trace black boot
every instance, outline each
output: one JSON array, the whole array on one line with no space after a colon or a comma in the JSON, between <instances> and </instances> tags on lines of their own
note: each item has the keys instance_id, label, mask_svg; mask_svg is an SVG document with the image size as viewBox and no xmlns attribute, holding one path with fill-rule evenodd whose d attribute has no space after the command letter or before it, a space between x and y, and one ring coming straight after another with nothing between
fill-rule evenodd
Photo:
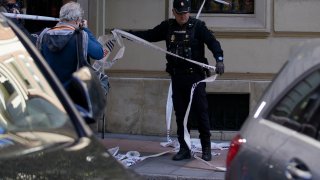
<instances>
[{"instance_id":1,"label":"black boot","mask_svg":"<svg viewBox=\"0 0 320 180\"><path fill-rule=\"evenodd\" d=\"M202 148L202 159L206 161L211 161L212 157L211 151L211 147L206 147Z\"/></svg>"},{"instance_id":2,"label":"black boot","mask_svg":"<svg viewBox=\"0 0 320 180\"><path fill-rule=\"evenodd\" d=\"M189 149L187 148L180 148L179 152L175 155L173 156L172 160L177 161L179 161L185 159L190 159L191 157L191 153Z\"/></svg>"}]
</instances>

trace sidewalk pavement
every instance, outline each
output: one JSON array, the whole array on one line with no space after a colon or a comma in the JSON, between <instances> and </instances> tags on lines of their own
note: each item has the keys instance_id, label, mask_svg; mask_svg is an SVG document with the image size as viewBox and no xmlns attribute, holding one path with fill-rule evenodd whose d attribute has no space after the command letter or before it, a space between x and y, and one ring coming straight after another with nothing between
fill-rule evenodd
<instances>
[{"instance_id":1,"label":"sidewalk pavement","mask_svg":"<svg viewBox=\"0 0 320 180\"><path fill-rule=\"evenodd\" d=\"M156 157L151 157L137 163L129 167L138 173L142 175L147 179L158 180L164 180L166 179L173 180L177 179L182 180L186 179L187 180L195 179L208 180L224 180L225 172L220 170L216 170L215 167L225 167L225 163L227 152L229 150L213 150L211 151L219 154L212 157L212 159L209 163L213 166L210 166L204 162L193 157L190 159L180 161L176 161L170 160L175 153L176 152L172 152ZM125 154L129 151L138 151L141 156L151 155L174 149L171 147L162 147L159 142L166 142L166 137L146 136L135 135L119 134L113 134L105 133L103 140L100 134L96 136L98 136L107 149L118 147L121 154ZM197 154L198 157L201 157L201 154ZM213 141L211 142L220 143Z\"/></svg>"}]
</instances>

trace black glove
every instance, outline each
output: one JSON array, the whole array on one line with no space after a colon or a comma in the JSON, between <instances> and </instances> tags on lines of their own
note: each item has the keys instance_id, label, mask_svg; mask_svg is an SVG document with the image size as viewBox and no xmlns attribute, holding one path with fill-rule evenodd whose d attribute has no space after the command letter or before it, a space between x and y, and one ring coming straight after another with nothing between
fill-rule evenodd
<instances>
[{"instance_id":1,"label":"black glove","mask_svg":"<svg viewBox=\"0 0 320 180\"><path fill-rule=\"evenodd\" d=\"M127 36L121 35L121 39L122 38L129 41L133 41L133 40L128 38ZM134 35L132 30L127 30L129 31L124 31L126 32Z\"/></svg>"},{"instance_id":2,"label":"black glove","mask_svg":"<svg viewBox=\"0 0 320 180\"><path fill-rule=\"evenodd\" d=\"M222 75L224 72L224 63L221 61L220 61L216 63L216 73L220 75Z\"/></svg>"}]
</instances>

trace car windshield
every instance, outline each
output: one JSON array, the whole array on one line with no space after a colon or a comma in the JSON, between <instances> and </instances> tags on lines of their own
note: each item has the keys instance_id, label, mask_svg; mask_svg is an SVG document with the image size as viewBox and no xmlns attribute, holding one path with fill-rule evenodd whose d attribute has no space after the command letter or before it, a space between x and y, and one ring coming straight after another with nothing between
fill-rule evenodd
<instances>
[{"instance_id":1,"label":"car windshield","mask_svg":"<svg viewBox=\"0 0 320 180\"><path fill-rule=\"evenodd\" d=\"M5 22L0 22L0 158L9 154L24 153L56 144L72 143L77 136L75 129L71 122L69 117L61 103L37 66L34 60L12 30Z\"/></svg>"}]
</instances>

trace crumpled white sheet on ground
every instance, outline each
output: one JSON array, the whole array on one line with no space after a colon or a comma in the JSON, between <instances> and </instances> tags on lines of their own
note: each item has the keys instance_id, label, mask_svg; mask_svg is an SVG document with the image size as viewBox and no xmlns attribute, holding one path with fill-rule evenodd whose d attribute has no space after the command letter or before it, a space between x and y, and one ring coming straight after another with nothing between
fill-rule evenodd
<instances>
[{"instance_id":1,"label":"crumpled white sheet on ground","mask_svg":"<svg viewBox=\"0 0 320 180\"><path fill-rule=\"evenodd\" d=\"M229 148L230 146L231 145L227 142L217 143L211 142L211 149L214 150L225 150ZM202 149L200 139L192 138L191 139L191 151L194 150L192 151L202 152L201 149ZM173 140L169 142L162 142L159 144L163 147L168 147L179 148L180 146L178 141L177 140Z\"/></svg>"},{"instance_id":2,"label":"crumpled white sheet on ground","mask_svg":"<svg viewBox=\"0 0 320 180\"><path fill-rule=\"evenodd\" d=\"M204 163L216 171L226 171L226 169L225 167L221 167L215 166L209 162L206 161L197 156L196 153L202 153L202 149L200 139L192 138L190 139L191 145L191 152L194 158ZM230 143L226 142L218 143L211 142L211 150L225 150L229 148L230 147ZM160 144L161 146L166 147L172 147L175 149L179 149L180 146L178 141L176 140L170 140L172 141L162 142ZM215 152L213 152L211 151L212 156L218 156L222 154Z\"/></svg>"},{"instance_id":3,"label":"crumpled white sheet on ground","mask_svg":"<svg viewBox=\"0 0 320 180\"><path fill-rule=\"evenodd\" d=\"M137 151L129 151L125 154L123 154L119 153L119 147L116 147L108 149L109 153L113 155L116 159L120 161L124 166L129 167L135 164L148 158L161 156L162 155L172 152L176 152L178 149L173 148L175 149L170 150L155 154L146 156L141 156L139 152Z\"/></svg>"},{"instance_id":4,"label":"crumpled white sheet on ground","mask_svg":"<svg viewBox=\"0 0 320 180\"><path fill-rule=\"evenodd\" d=\"M112 59L110 63L106 63L106 65L104 66L111 65L117 60L122 58L124 53L125 47L123 43L123 38L127 39L136 43L141 44L145 46L170 55L178 58L182 60L187 61L202 67L208 69L213 72L215 72L216 67L190 59L183 57L168 51L149 42L141 38L122 30L118 29L113 29L115 30L112 30L113 37L111 36L105 36L98 38L101 42L103 38L104 39L102 44L108 44L108 42L113 41L118 43L115 43L119 46L119 50L116 54L115 58L106 58L108 59ZM216 80L217 76L217 74L215 74L205 79L194 84L191 90L190 99L188 107L185 115L183 124L184 126L184 137L185 141L189 148L191 150L190 135L187 129L187 123L193 96L193 93L195 89L199 83L203 83L212 82ZM171 118L172 106L170 100L167 100L167 102L170 102L167 106L166 113L167 132L167 136L168 142L170 139L170 126ZM113 44L111 50L113 47L114 43L110 43ZM170 92L171 88L169 88ZM105 45L108 47L110 46Z\"/></svg>"},{"instance_id":5,"label":"crumpled white sheet on ground","mask_svg":"<svg viewBox=\"0 0 320 180\"><path fill-rule=\"evenodd\" d=\"M176 140L172 140L169 142L160 142L161 147L172 147L172 149L170 150L155 154L146 156L141 156L141 154L137 151L128 151L127 153L123 154L119 153L120 148L116 147L108 149L108 152L124 165L124 166L129 167L135 164L148 158L157 157L158 157L171 152L178 152L180 146L178 141ZM199 139L192 138L191 141L191 150L193 157L203 162L212 168L217 171L225 171L225 167L218 167L214 166L210 163L203 160L196 155L196 153L202 153L201 144ZM230 144L225 142L221 143L217 143L211 142L211 149L214 150L221 150L228 149L230 145L228 145ZM211 152L213 157L214 156L219 156L220 154L221 153Z\"/></svg>"},{"instance_id":6,"label":"crumpled white sheet on ground","mask_svg":"<svg viewBox=\"0 0 320 180\"><path fill-rule=\"evenodd\" d=\"M110 63L105 63L104 67L108 66L109 68L113 65L115 61L122 58L125 48L123 44L122 38L125 38L137 43L142 44L146 46L157 50L173 56L177 57L181 59L198 65L204 68L206 68L214 72L216 68L215 66L212 66L189 59L179 56L173 53L167 51L146 41L127 32L115 28L112 32L114 39L120 47L118 52L116 53L115 58L107 58L112 59ZM187 130L186 126L193 95L194 90L199 83L212 82L216 80L217 74L207 78L199 82L195 83L191 91L189 106L185 115L184 122L184 133L185 137L184 138L188 146L192 152L199 152L199 148L195 146L192 148L191 143L190 135ZM174 141L171 140L170 135L170 128L171 116L172 107L167 107L167 145L175 145ZM139 161L143 160L147 157L134 157L120 156L122 161L125 165L130 166L134 164ZM174 149L170 151L153 155L148 157L156 157L172 151L176 151L179 149L175 146ZM108 42L111 40L106 38L104 42ZM215 144L211 147L216 147Z\"/></svg>"}]
</instances>

